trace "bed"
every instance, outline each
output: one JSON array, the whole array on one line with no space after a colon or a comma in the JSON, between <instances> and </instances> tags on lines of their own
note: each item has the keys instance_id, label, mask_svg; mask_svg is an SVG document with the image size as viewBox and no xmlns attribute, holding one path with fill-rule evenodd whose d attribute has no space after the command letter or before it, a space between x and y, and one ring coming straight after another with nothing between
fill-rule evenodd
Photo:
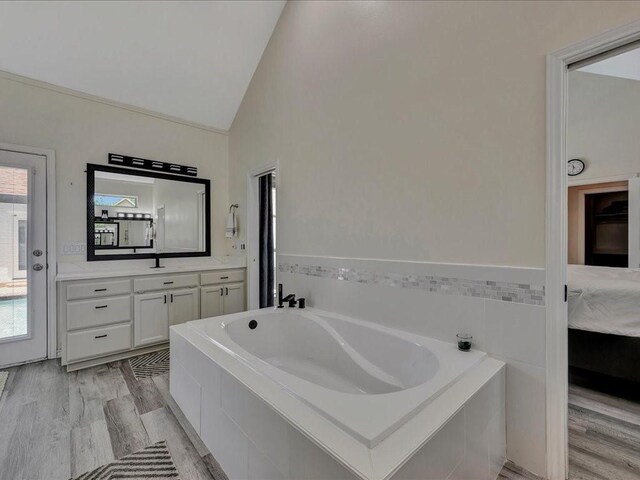
<instances>
[{"instance_id":1,"label":"bed","mask_svg":"<svg viewBox=\"0 0 640 480\"><path fill-rule=\"evenodd\" d=\"M640 270L631 269L577 265L568 265L568 280L569 354L569 366L578 369L627 381L640 382Z\"/></svg>"}]
</instances>

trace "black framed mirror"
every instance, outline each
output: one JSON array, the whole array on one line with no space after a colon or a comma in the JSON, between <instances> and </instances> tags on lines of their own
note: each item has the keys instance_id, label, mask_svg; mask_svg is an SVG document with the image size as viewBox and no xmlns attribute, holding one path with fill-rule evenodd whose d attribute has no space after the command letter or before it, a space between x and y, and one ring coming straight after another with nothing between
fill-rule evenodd
<instances>
[{"instance_id":1,"label":"black framed mirror","mask_svg":"<svg viewBox=\"0 0 640 480\"><path fill-rule=\"evenodd\" d=\"M210 205L210 180L103 165L87 164L87 261L211 256Z\"/></svg>"}]
</instances>

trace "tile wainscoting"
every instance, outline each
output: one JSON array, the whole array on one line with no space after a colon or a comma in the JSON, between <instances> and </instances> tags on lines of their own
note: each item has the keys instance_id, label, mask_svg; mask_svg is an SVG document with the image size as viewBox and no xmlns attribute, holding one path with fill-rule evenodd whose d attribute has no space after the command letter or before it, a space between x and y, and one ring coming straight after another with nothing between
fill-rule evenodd
<instances>
[{"instance_id":1,"label":"tile wainscoting","mask_svg":"<svg viewBox=\"0 0 640 480\"><path fill-rule=\"evenodd\" d=\"M289 255L280 254L278 258L278 282L284 284L285 294L294 293L299 297L305 297L309 306L355 317L454 343L456 333L464 331L472 334L474 346L507 363L507 458L532 472L541 475L545 473L545 334L544 269L379 260Z\"/></svg>"},{"instance_id":2,"label":"tile wainscoting","mask_svg":"<svg viewBox=\"0 0 640 480\"><path fill-rule=\"evenodd\" d=\"M518 303L537 305L544 305L544 287L540 285L501 282L489 280L476 280L428 275L418 275L387 272L375 272L353 268L281 263L278 266L280 272L298 274L344 281L349 281L366 284L373 284L393 287L422 289L434 293L468 296Z\"/></svg>"}]
</instances>

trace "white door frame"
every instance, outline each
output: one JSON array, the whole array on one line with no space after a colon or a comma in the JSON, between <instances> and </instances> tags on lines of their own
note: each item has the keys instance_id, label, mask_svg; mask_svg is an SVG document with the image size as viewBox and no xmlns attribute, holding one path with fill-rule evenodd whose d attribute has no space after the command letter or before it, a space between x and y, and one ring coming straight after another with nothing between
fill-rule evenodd
<instances>
[{"instance_id":1,"label":"white door frame","mask_svg":"<svg viewBox=\"0 0 640 480\"><path fill-rule=\"evenodd\" d=\"M567 476L567 439L568 339L567 306L564 300L564 288L566 284L567 244L567 160L566 149L568 65L608 51L640 39L640 22L634 22L547 55L547 129L546 196L546 330L546 433L547 477L551 480L564 480Z\"/></svg>"},{"instance_id":2,"label":"white door frame","mask_svg":"<svg viewBox=\"0 0 640 480\"><path fill-rule=\"evenodd\" d=\"M279 163L280 162L276 161L252 170L247 173L247 222L246 226L247 230L246 238L247 248L247 304L248 310L259 309L259 230L258 226L259 218L259 187L258 178L263 175L271 171L275 171L277 185L276 189L280 186ZM276 211L279 216L279 195L276 195ZM278 270L276 266L276 276ZM277 278L273 280L277 283Z\"/></svg>"},{"instance_id":3,"label":"white door frame","mask_svg":"<svg viewBox=\"0 0 640 480\"><path fill-rule=\"evenodd\" d=\"M50 360L58 356L57 347L57 330L56 297L57 256L56 239L56 207L55 156L54 150L12 144L0 142L0 149L12 152L42 156L46 159L46 170L47 174L46 187L47 206L46 210L47 226L46 224L47 250L47 355Z\"/></svg>"}]
</instances>

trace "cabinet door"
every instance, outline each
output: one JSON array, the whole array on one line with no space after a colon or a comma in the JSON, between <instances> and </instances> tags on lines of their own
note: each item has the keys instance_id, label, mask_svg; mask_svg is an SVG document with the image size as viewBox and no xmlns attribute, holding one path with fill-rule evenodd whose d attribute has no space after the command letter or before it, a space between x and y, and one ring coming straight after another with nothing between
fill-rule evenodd
<instances>
[{"instance_id":1,"label":"cabinet door","mask_svg":"<svg viewBox=\"0 0 640 480\"><path fill-rule=\"evenodd\" d=\"M199 288L192 288L173 290L168 292L169 296L169 313L170 325L175 325L200 318Z\"/></svg>"},{"instance_id":2,"label":"cabinet door","mask_svg":"<svg viewBox=\"0 0 640 480\"><path fill-rule=\"evenodd\" d=\"M169 337L169 316L167 292L155 292L146 294L138 294L134 295L134 346L139 346L167 341Z\"/></svg>"},{"instance_id":3,"label":"cabinet door","mask_svg":"<svg viewBox=\"0 0 640 480\"><path fill-rule=\"evenodd\" d=\"M224 300L223 312L225 315L245 311L244 283L236 283L234 284L229 284L224 286L225 291Z\"/></svg>"},{"instance_id":4,"label":"cabinet door","mask_svg":"<svg viewBox=\"0 0 640 480\"><path fill-rule=\"evenodd\" d=\"M209 286L200 288L201 294L201 318L207 318L217 316L223 314L223 303L224 287L220 285L216 286Z\"/></svg>"}]
</instances>

